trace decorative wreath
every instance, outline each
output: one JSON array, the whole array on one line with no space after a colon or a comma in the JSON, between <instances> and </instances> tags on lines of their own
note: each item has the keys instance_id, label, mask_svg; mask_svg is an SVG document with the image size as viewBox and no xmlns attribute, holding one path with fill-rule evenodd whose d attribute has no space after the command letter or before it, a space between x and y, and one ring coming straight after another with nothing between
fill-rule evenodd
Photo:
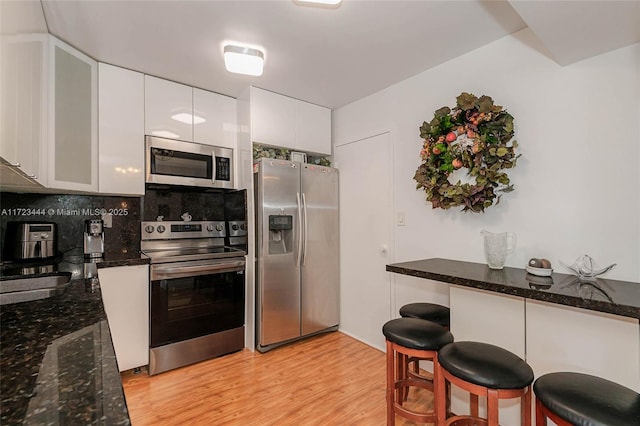
<instances>
[{"instance_id":1,"label":"decorative wreath","mask_svg":"<svg viewBox=\"0 0 640 426\"><path fill-rule=\"evenodd\" d=\"M514 134L513 117L500 106L494 105L492 98L488 96L477 97L469 93L463 93L456 98L458 104L452 110L446 106L435 111L433 119L429 123L424 122L420 129L420 137L424 139L423 147L420 153L422 161L413 178L417 181L417 189L425 189L426 199L431 202L433 208L449 209L450 207L463 206L463 211L482 212L496 201L496 206L500 200L499 192L509 192L514 189L504 169L513 168L519 155L514 154L518 143L511 140ZM455 183L450 182L450 175L459 169L466 169L469 182L463 183L459 180Z\"/></svg>"}]
</instances>

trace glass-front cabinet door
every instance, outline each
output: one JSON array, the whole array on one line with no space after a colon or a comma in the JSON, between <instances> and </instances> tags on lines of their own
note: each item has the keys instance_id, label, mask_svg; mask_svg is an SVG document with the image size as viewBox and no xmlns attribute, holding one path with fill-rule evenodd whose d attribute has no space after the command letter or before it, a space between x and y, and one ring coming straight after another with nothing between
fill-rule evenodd
<instances>
[{"instance_id":1,"label":"glass-front cabinet door","mask_svg":"<svg viewBox=\"0 0 640 426\"><path fill-rule=\"evenodd\" d=\"M50 49L49 143L49 186L53 188L97 192L98 188L97 93L97 62L52 36Z\"/></svg>"}]
</instances>

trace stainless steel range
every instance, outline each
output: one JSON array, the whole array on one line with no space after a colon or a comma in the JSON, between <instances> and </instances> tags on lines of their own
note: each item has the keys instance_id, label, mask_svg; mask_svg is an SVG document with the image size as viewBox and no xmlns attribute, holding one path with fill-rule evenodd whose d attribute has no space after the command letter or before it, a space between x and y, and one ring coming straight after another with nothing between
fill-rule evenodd
<instances>
[{"instance_id":1,"label":"stainless steel range","mask_svg":"<svg viewBox=\"0 0 640 426\"><path fill-rule=\"evenodd\" d=\"M150 276L150 355L149 374L155 374L242 349L244 344L245 286L245 251L225 245L225 222L207 221L197 222L163 221L159 222L142 222L141 251L151 259Z\"/></svg>"}]
</instances>

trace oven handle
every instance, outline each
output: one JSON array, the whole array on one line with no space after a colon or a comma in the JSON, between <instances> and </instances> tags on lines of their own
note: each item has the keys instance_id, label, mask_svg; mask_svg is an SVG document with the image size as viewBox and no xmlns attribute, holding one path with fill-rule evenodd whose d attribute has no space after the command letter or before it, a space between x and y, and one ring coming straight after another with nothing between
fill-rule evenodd
<instances>
[{"instance_id":1,"label":"oven handle","mask_svg":"<svg viewBox=\"0 0 640 426\"><path fill-rule=\"evenodd\" d=\"M239 260L237 261L227 261L219 263L199 265L189 266L156 266L152 265L151 270L151 281L154 281L162 279L177 278L204 275L229 272L235 272L244 271L245 267L245 260Z\"/></svg>"}]
</instances>

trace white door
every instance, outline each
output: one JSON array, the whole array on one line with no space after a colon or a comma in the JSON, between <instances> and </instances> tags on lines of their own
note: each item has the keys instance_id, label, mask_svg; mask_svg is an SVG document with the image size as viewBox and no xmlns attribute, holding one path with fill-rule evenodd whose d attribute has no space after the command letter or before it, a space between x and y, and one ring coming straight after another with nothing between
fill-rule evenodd
<instances>
[{"instance_id":1,"label":"white door","mask_svg":"<svg viewBox=\"0 0 640 426\"><path fill-rule=\"evenodd\" d=\"M388 251L392 244L392 198L391 194L392 177L389 134L385 133L336 147L334 156L336 164L340 171L340 254L341 310L340 330L374 347L384 350L384 338L381 330L384 323L390 319L390 276L384 269L389 260Z\"/></svg>"}]
</instances>

